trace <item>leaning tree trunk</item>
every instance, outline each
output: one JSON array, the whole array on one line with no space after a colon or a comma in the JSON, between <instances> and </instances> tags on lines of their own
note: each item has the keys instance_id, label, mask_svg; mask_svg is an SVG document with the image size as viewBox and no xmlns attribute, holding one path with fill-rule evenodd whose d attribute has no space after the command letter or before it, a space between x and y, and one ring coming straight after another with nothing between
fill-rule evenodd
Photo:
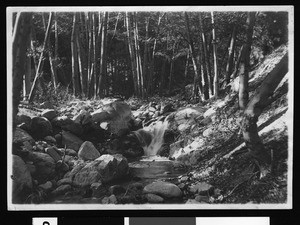
<instances>
[{"instance_id":1,"label":"leaning tree trunk","mask_svg":"<svg viewBox=\"0 0 300 225\"><path fill-rule=\"evenodd\" d=\"M230 82L230 77L233 71L233 63L234 53L236 38L236 26L234 26L231 38L230 45L228 53L228 59L226 67L226 83L229 84Z\"/></svg>"},{"instance_id":2,"label":"leaning tree trunk","mask_svg":"<svg viewBox=\"0 0 300 225\"><path fill-rule=\"evenodd\" d=\"M20 100L20 93L22 89L23 77L25 73L26 52L27 48L28 40L30 36L30 30L32 15L32 13L26 12L22 12L17 14L13 35L12 44L12 77L13 85L12 90L13 96L12 94L13 100L13 127L15 127L15 118L18 112L18 107Z\"/></svg>"},{"instance_id":3,"label":"leaning tree trunk","mask_svg":"<svg viewBox=\"0 0 300 225\"><path fill-rule=\"evenodd\" d=\"M261 114L263 110L269 103L269 98L273 93L281 81L288 71L288 53L286 53L279 63L275 67L267 76L258 90L254 95L244 112L242 123L242 129L244 140L252 155L260 161L270 163L270 158L266 152L266 150L260 138L259 139L257 124L258 118Z\"/></svg>"},{"instance_id":4,"label":"leaning tree trunk","mask_svg":"<svg viewBox=\"0 0 300 225\"><path fill-rule=\"evenodd\" d=\"M185 12L185 20L187 31L187 33L191 55L192 60L195 74L194 78L193 93L194 97L196 97L198 92L198 86L200 90L200 95L202 95L201 90L202 92L202 85L201 78L199 75L199 71L196 59L196 56L194 46L191 35L190 29L189 18L187 12Z\"/></svg>"},{"instance_id":5,"label":"leaning tree trunk","mask_svg":"<svg viewBox=\"0 0 300 225\"><path fill-rule=\"evenodd\" d=\"M255 23L255 12L248 12L247 25L247 29L246 33L247 35L246 42L243 47L243 49L241 55L241 60L239 70L239 105L240 109L244 110L246 107L249 100L248 88L248 84L250 67L250 57L252 40L254 21Z\"/></svg>"},{"instance_id":6,"label":"leaning tree trunk","mask_svg":"<svg viewBox=\"0 0 300 225\"><path fill-rule=\"evenodd\" d=\"M52 23L53 13L50 13L48 24L44 39L42 52L41 53L38 65L33 83L31 89L29 96L29 97L28 101L31 102L33 101L34 93L35 95L36 84L39 78L40 73L42 68L42 63L45 51L45 49L49 36L51 25Z\"/></svg>"},{"instance_id":7,"label":"leaning tree trunk","mask_svg":"<svg viewBox=\"0 0 300 225\"><path fill-rule=\"evenodd\" d=\"M215 13L211 12L212 30L212 41L213 49L214 67L214 92L215 98L218 98L219 92L219 78L217 64L217 55L216 40L215 27L214 18L214 14Z\"/></svg>"}]
</instances>

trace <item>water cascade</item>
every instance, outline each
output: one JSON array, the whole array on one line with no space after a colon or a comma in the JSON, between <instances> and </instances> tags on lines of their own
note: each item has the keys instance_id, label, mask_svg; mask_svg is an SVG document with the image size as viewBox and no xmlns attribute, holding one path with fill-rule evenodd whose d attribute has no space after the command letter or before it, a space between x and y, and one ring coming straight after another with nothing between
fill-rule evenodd
<instances>
[{"instance_id":1,"label":"water cascade","mask_svg":"<svg viewBox=\"0 0 300 225\"><path fill-rule=\"evenodd\" d=\"M167 128L169 123L167 119L163 120L165 121L156 121L152 123L148 126L144 128L134 132L141 144L143 148L145 157L146 156L156 156L162 145L164 142L164 134Z\"/></svg>"}]
</instances>

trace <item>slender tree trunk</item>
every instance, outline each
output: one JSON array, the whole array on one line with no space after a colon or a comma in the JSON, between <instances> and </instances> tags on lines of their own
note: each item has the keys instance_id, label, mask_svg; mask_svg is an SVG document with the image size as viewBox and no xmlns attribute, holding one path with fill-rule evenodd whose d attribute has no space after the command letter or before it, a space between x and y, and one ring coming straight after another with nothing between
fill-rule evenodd
<instances>
[{"instance_id":1,"label":"slender tree trunk","mask_svg":"<svg viewBox=\"0 0 300 225\"><path fill-rule=\"evenodd\" d=\"M149 17L147 17L146 20L146 28L145 26L146 33L144 45L144 49L143 66L143 72L144 78L148 78L147 82L149 83L145 82L145 87L147 83L147 93L145 93L146 95L150 94L150 90L149 89L151 85L148 85L153 82L152 79L153 78L148 77L148 44L149 30L148 32L149 26ZM144 81L146 81L145 79Z\"/></svg>"},{"instance_id":2,"label":"slender tree trunk","mask_svg":"<svg viewBox=\"0 0 300 225\"><path fill-rule=\"evenodd\" d=\"M31 56L27 56L26 59L26 71L24 75L23 90L23 100L27 100L28 96L30 92L31 86L31 76L32 72L31 67ZM26 46L30 46L31 42L31 32L29 37L28 42Z\"/></svg>"},{"instance_id":3,"label":"slender tree trunk","mask_svg":"<svg viewBox=\"0 0 300 225\"><path fill-rule=\"evenodd\" d=\"M154 71L155 55L156 50L157 40L159 37L160 31L160 27L161 21L165 14L164 12L161 16L159 14L159 17L157 27L157 37L155 37L153 47L153 49L150 60L150 70L149 77L150 83L148 80L148 90L149 94L152 94L153 92L153 82Z\"/></svg>"},{"instance_id":4,"label":"slender tree trunk","mask_svg":"<svg viewBox=\"0 0 300 225\"><path fill-rule=\"evenodd\" d=\"M98 86L99 84L98 80L99 82L101 72L100 68L101 58L99 58L99 57L101 53L101 43L102 39L103 25L103 17L101 12L98 12L98 29L96 41L96 59L95 66L96 81L97 79L96 86L97 93L99 88Z\"/></svg>"},{"instance_id":5,"label":"slender tree trunk","mask_svg":"<svg viewBox=\"0 0 300 225\"><path fill-rule=\"evenodd\" d=\"M17 14L17 16L14 28L12 40L12 81L13 85L12 87L13 109L13 127L15 128L16 124L15 120L18 112L18 107L20 100L20 93L22 89L23 77L25 73L26 55L27 45L29 42L31 21L32 17L32 13L28 12L22 12Z\"/></svg>"},{"instance_id":6,"label":"slender tree trunk","mask_svg":"<svg viewBox=\"0 0 300 225\"><path fill-rule=\"evenodd\" d=\"M57 17L58 19L57 14L57 12L55 12L54 26L55 40L54 58L54 73L56 74L57 80L58 81L57 69L58 65L58 32Z\"/></svg>"},{"instance_id":7,"label":"slender tree trunk","mask_svg":"<svg viewBox=\"0 0 300 225\"><path fill-rule=\"evenodd\" d=\"M79 94L78 74L78 61L76 45L76 32L77 20L76 13L74 13L73 18L73 25L71 37L71 43L72 61L72 75L73 91L73 95L76 96Z\"/></svg>"},{"instance_id":8,"label":"slender tree trunk","mask_svg":"<svg viewBox=\"0 0 300 225\"><path fill-rule=\"evenodd\" d=\"M143 99L145 97L144 88L144 80L142 68L140 52L139 43L138 28L137 24L136 13L134 15L134 22L135 26L134 29L135 45L135 49L136 55L135 53L136 59L136 66L138 78L138 81L139 91Z\"/></svg>"},{"instance_id":9,"label":"slender tree trunk","mask_svg":"<svg viewBox=\"0 0 300 225\"><path fill-rule=\"evenodd\" d=\"M216 40L215 27L214 18L214 14L215 13L211 12L212 30L212 41L213 49L214 67L214 92L215 98L218 98L219 96L219 78L217 64L217 55Z\"/></svg>"},{"instance_id":10,"label":"slender tree trunk","mask_svg":"<svg viewBox=\"0 0 300 225\"><path fill-rule=\"evenodd\" d=\"M204 82L204 86L203 90L204 98L205 100L209 99L209 81L207 73L206 59L205 58L206 56L204 52L205 46L205 42L203 38L204 35L203 30L201 14L199 14L199 19L200 35L199 42L200 52L200 59L202 71L202 79Z\"/></svg>"},{"instance_id":11,"label":"slender tree trunk","mask_svg":"<svg viewBox=\"0 0 300 225\"><path fill-rule=\"evenodd\" d=\"M247 35L246 42L243 47L243 49L241 55L241 60L239 68L239 105L240 109L244 110L246 107L248 103L249 99L248 89L248 85L250 66L250 60L251 46L252 42L253 28L255 21L255 12L248 12L247 25L247 29L246 33Z\"/></svg>"},{"instance_id":12,"label":"slender tree trunk","mask_svg":"<svg viewBox=\"0 0 300 225\"><path fill-rule=\"evenodd\" d=\"M230 45L228 53L228 59L226 67L226 83L229 84L230 82L230 77L233 71L233 64L234 53L236 38L236 26L234 26L231 38Z\"/></svg>"},{"instance_id":13,"label":"slender tree trunk","mask_svg":"<svg viewBox=\"0 0 300 225\"><path fill-rule=\"evenodd\" d=\"M168 93L170 94L172 90L173 77L174 69L174 61L176 60L174 60L176 45L177 45L177 41L176 39L173 45L173 48L171 49L173 49L171 57L171 63L170 67L169 82Z\"/></svg>"},{"instance_id":14,"label":"slender tree trunk","mask_svg":"<svg viewBox=\"0 0 300 225\"><path fill-rule=\"evenodd\" d=\"M130 13L126 12L126 24L127 30L128 44L130 56L131 65L133 81L134 85L134 92L137 96L141 96L140 95L138 87L138 77L136 67L136 59L134 51L134 47L132 42L132 38L131 31L132 30L131 25L131 21L130 17L131 17Z\"/></svg>"},{"instance_id":15,"label":"slender tree trunk","mask_svg":"<svg viewBox=\"0 0 300 225\"><path fill-rule=\"evenodd\" d=\"M161 70L160 79L159 91L159 95L161 98L163 91L164 84L165 78L164 74L165 75L166 59L163 59L163 62Z\"/></svg>"},{"instance_id":16,"label":"slender tree trunk","mask_svg":"<svg viewBox=\"0 0 300 225\"><path fill-rule=\"evenodd\" d=\"M104 89L104 85L106 77L106 42L107 30L108 12L105 12L105 16L104 17L102 34L101 43L100 63L100 75L98 83L98 92L97 92L100 97L102 97L105 93L103 89Z\"/></svg>"},{"instance_id":17,"label":"slender tree trunk","mask_svg":"<svg viewBox=\"0 0 300 225\"><path fill-rule=\"evenodd\" d=\"M41 67L44 55L45 49L49 36L51 26L53 17L52 16L53 13L50 13L48 24L44 39L42 52L41 53L38 65L35 76L31 89L29 96L28 102L32 102L35 92L37 80L39 79L40 72L42 68L43 67Z\"/></svg>"},{"instance_id":18,"label":"slender tree trunk","mask_svg":"<svg viewBox=\"0 0 300 225\"><path fill-rule=\"evenodd\" d=\"M92 40L93 40L92 47L93 51L92 54L93 52L92 63L93 70L94 84L94 90L96 90L97 90L97 82L96 65L96 27L95 14L93 11L92 16L92 37L93 35ZM94 96L95 98L97 92L95 91Z\"/></svg>"},{"instance_id":19,"label":"slender tree trunk","mask_svg":"<svg viewBox=\"0 0 300 225\"><path fill-rule=\"evenodd\" d=\"M189 44L189 46L191 54L194 70L195 74L194 78L193 93L194 97L196 97L198 92L198 88L199 86L200 96L200 98L202 94L201 89L202 91L202 85L201 78L199 75L199 71L197 63L196 56L194 48L194 46L191 35L190 29L189 18L187 12L185 12L185 20L187 29L187 33Z\"/></svg>"},{"instance_id":20,"label":"slender tree trunk","mask_svg":"<svg viewBox=\"0 0 300 225\"><path fill-rule=\"evenodd\" d=\"M186 84L188 71L189 63L189 58L190 56L189 49L186 57L186 62L184 74L183 86L183 90L185 93L185 88Z\"/></svg>"},{"instance_id":21,"label":"slender tree trunk","mask_svg":"<svg viewBox=\"0 0 300 225\"><path fill-rule=\"evenodd\" d=\"M243 49L244 46L242 46L239 51L239 52L235 65L234 69L235 68L232 74L231 73L231 77L232 79L236 78L237 74L239 71L240 64L242 55Z\"/></svg>"},{"instance_id":22,"label":"slender tree trunk","mask_svg":"<svg viewBox=\"0 0 300 225\"><path fill-rule=\"evenodd\" d=\"M53 57L53 53L52 52L50 36L49 36L48 40L46 44L46 48L48 53L49 62L51 71L51 80L56 94L57 81L57 78L55 60ZM45 13L42 14L44 29L44 31L45 33L47 28L46 25ZM55 15L53 12L52 14L54 22L55 24ZM50 14L49 17L50 19Z\"/></svg>"},{"instance_id":23,"label":"slender tree trunk","mask_svg":"<svg viewBox=\"0 0 300 225\"><path fill-rule=\"evenodd\" d=\"M242 123L242 129L243 135L246 145L250 150L253 156L260 160L260 161L270 163L270 158L266 152L263 143L259 137L258 133L257 124L258 119L262 112L265 107L269 105L269 98L273 93L281 81L288 71L288 54L287 52L281 60L275 67L267 76L247 106L244 112Z\"/></svg>"}]
</instances>

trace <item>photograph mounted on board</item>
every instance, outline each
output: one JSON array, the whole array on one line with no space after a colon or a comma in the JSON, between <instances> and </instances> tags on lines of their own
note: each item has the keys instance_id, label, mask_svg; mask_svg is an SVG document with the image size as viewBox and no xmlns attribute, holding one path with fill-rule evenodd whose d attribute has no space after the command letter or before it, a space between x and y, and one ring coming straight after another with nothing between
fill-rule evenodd
<instances>
[{"instance_id":1,"label":"photograph mounted on board","mask_svg":"<svg viewBox=\"0 0 300 225\"><path fill-rule=\"evenodd\" d=\"M294 6L201 6L181 7L8 7L7 12L7 163L7 190L8 210L164 209L292 209L293 110L294 86Z\"/></svg>"}]
</instances>

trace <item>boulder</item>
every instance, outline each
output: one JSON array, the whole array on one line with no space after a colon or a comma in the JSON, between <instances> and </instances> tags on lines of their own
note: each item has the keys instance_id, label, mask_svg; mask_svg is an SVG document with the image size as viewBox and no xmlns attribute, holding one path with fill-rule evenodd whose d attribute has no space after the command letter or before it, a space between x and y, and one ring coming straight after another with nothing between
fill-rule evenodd
<instances>
[{"instance_id":1,"label":"boulder","mask_svg":"<svg viewBox=\"0 0 300 225\"><path fill-rule=\"evenodd\" d=\"M205 196L197 195L195 198L196 201L198 202L205 203L209 203L209 196Z\"/></svg>"},{"instance_id":2,"label":"boulder","mask_svg":"<svg viewBox=\"0 0 300 225\"><path fill-rule=\"evenodd\" d=\"M147 196L146 197L149 203L160 203L164 202L164 199L163 198L159 196L154 194L149 193L145 195Z\"/></svg>"},{"instance_id":3,"label":"boulder","mask_svg":"<svg viewBox=\"0 0 300 225\"><path fill-rule=\"evenodd\" d=\"M132 118L132 113L129 105L123 102L118 101L105 105L100 109L92 113L92 121L96 123L108 122L108 127L110 132L121 136L122 134L126 133L125 131L129 130L130 122Z\"/></svg>"},{"instance_id":4,"label":"boulder","mask_svg":"<svg viewBox=\"0 0 300 225\"><path fill-rule=\"evenodd\" d=\"M45 109L41 114L41 116L46 118L50 121L56 117L57 115L57 114L56 110L52 109Z\"/></svg>"},{"instance_id":5,"label":"boulder","mask_svg":"<svg viewBox=\"0 0 300 225\"><path fill-rule=\"evenodd\" d=\"M114 157L117 161L117 177L121 177L127 175L129 171L129 167L127 159L122 155L120 154L117 154L113 155Z\"/></svg>"},{"instance_id":6,"label":"boulder","mask_svg":"<svg viewBox=\"0 0 300 225\"><path fill-rule=\"evenodd\" d=\"M57 186L60 186L64 184L70 184L71 186L72 182L72 180L69 176L69 178L65 178L61 179L58 181L57 182Z\"/></svg>"},{"instance_id":7,"label":"boulder","mask_svg":"<svg viewBox=\"0 0 300 225\"><path fill-rule=\"evenodd\" d=\"M39 108L46 109L53 109L54 108L51 102L47 101L46 101L42 103L41 103Z\"/></svg>"},{"instance_id":8,"label":"boulder","mask_svg":"<svg viewBox=\"0 0 300 225\"><path fill-rule=\"evenodd\" d=\"M101 202L103 204L116 204L117 203L117 199L115 195L112 195L108 197L104 197Z\"/></svg>"},{"instance_id":9,"label":"boulder","mask_svg":"<svg viewBox=\"0 0 300 225\"><path fill-rule=\"evenodd\" d=\"M210 127L208 128L205 130L204 130L202 135L205 137L209 137L212 133L213 135L214 129L214 127Z\"/></svg>"},{"instance_id":10,"label":"boulder","mask_svg":"<svg viewBox=\"0 0 300 225\"><path fill-rule=\"evenodd\" d=\"M80 138L73 134L69 132L63 130L62 133L62 145L65 146L66 144L66 147L74 150L77 152L79 151L80 147L81 146L83 142Z\"/></svg>"},{"instance_id":11,"label":"boulder","mask_svg":"<svg viewBox=\"0 0 300 225\"><path fill-rule=\"evenodd\" d=\"M13 139L13 143L18 144L20 144L27 141L30 143L34 143L34 140L31 135L30 135L25 131L22 129L17 127L14 132Z\"/></svg>"},{"instance_id":12,"label":"boulder","mask_svg":"<svg viewBox=\"0 0 300 225\"><path fill-rule=\"evenodd\" d=\"M92 116L89 112L85 110L81 110L76 116L74 116L72 120L76 123L83 125L89 124L92 123Z\"/></svg>"},{"instance_id":13,"label":"boulder","mask_svg":"<svg viewBox=\"0 0 300 225\"><path fill-rule=\"evenodd\" d=\"M128 166L127 162L124 158L119 155L110 155L106 154L101 156L95 160L91 162L83 162L78 164L74 167L70 173L66 174L65 178L66 177L74 177L73 182L78 186L88 186L92 184L97 182L106 183L125 176L128 172Z\"/></svg>"},{"instance_id":14,"label":"boulder","mask_svg":"<svg viewBox=\"0 0 300 225\"><path fill-rule=\"evenodd\" d=\"M184 144L184 140L180 140L176 142L171 144L170 146L170 150L169 155L172 156L182 148L185 146L183 146Z\"/></svg>"},{"instance_id":15,"label":"boulder","mask_svg":"<svg viewBox=\"0 0 300 225\"><path fill-rule=\"evenodd\" d=\"M21 114L23 115L17 115L16 118L17 127L18 127L27 131L30 131L31 117Z\"/></svg>"},{"instance_id":16,"label":"boulder","mask_svg":"<svg viewBox=\"0 0 300 225\"><path fill-rule=\"evenodd\" d=\"M146 193L150 193L158 195L164 198L174 198L181 197L182 195L182 193L179 187L172 183L166 182L159 181L148 184L144 187L143 192Z\"/></svg>"},{"instance_id":17,"label":"boulder","mask_svg":"<svg viewBox=\"0 0 300 225\"><path fill-rule=\"evenodd\" d=\"M69 131L74 134L79 136L83 134L83 129L81 124L77 123L76 124L73 120L66 116L60 116L55 118L51 121L53 125L53 126L58 127L61 129L66 130L64 131Z\"/></svg>"},{"instance_id":18,"label":"boulder","mask_svg":"<svg viewBox=\"0 0 300 225\"><path fill-rule=\"evenodd\" d=\"M57 196L62 195L71 190L72 189L71 185L67 184L63 185L62 185L58 187L53 191L50 193L54 196Z\"/></svg>"},{"instance_id":19,"label":"boulder","mask_svg":"<svg viewBox=\"0 0 300 225\"><path fill-rule=\"evenodd\" d=\"M213 120L209 117L208 117L204 118L204 119L200 121L200 124L203 126L205 126L211 123L212 121Z\"/></svg>"},{"instance_id":20,"label":"boulder","mask_svg":"<svg viewBox=\"0 0 300 225\"><path fill-rule=\"evenodd\" d=\"M161 115L168 112L173 112L174 110L173 105L170 103L166 104L162 103L161 105L160 112Z\"/></svg>"},{"instance_id":21,"label":"boulder","mask_svg":"<svg viewBox=\"0 0 300 225\"><path fill-rule=\"evenodd\" d=\"M43 117L33 117L31 121L31 131L32 135L38 139L41 139L47 136L52 134L52 126L50 122L47 118Z\"/></svg>"},{"instance_id":22,"label":"boulder","mask_svg":"<svg viewBox=\"0 0 300 225\"><path fill-rule=\"evenodd\" d=\"M93 143L89 142L90 141L85 141L81 146L78 152L78 157L86 161L87 160L93 160L101 156L98 150L94 147Z\"/></svg>"},{"instance_id":23,"label":"boulder","mask_svg":"<svg viewBox=\"0 0 300 225\"><path fill-rule=\"evenodd\" d=\"M110 194L119 195L126 192L125 188L120 185L114 185L110 187L109 188L109 192Z\"/></svg>"},{"instance_id":24,"label":"boulder","mask_svg":"<svg viewBox=\"0 0 300 225\"><path fill-rule=\"evenodd\" d=\"M19 197L27 189L31 190L32 188L32 178L30 173L25 163L22 159L22 158L16 155L13 155L12 158L13 165L12 174L12 193L13 201Z\"/></svg>"},{"instance_id":25,"label":"boulder","mask_svg":"<svg viewBox=\"0 0 300 225\"><path fill-rule=\"evenodd\" d=\"M213 186L204 182L199 182L197 183L192 185L189 189L190 192L194 194L205 195L206 197L209 193L209 191L213 190Z\"/></svg>"},{"instance_id":26,"label":"boulder","mask_svg":"<svg viewBox=\"0 0 300 225\"><path fill-rule=\"evenodd\" d=\"M52 144L56 144L57 142L55 138L51 136L46 136L44 139L47 143Z\"/></svg>"},{"instance_id":27,"label":"boulder","mask_svg":"<svg viewBox=\"0 0 300 225\"><path fill-rule=\"evenodd\" d=\"M55 174L55 162L53 158L47 154L46 153L36 152L30 152L28 156L28 159L33 162L33 164L36 168L36 173L35 173L33 178L37 180L40 183L42 183L52 178Z\"/></svg>"},{"instance_id":28,"label":"boulder","mask_svg":"<svg viewBox=\"0 0 300 225\"><path fill-rule=\"evenodd\" d=\"M208 108L210 109L206 110L204 114L203 113L204 118L210 117L216 114L216 110L213 108Z\"/></svg>"},{"instance_id":29,"label":"boulder","mask_svg":"<svg viewBox=\"0 0 300 225\"><path fill-rule=\"evenodd\" d=\"M56 162L57 162L62 159L61 158L61 157L57 151L56 147L52 146L53 147L49 147L45 149L45 152L51 156L54 160Z\"/></svg>"},{"instance_id":30,"label":"boulder","mask_svg":"<svg viewBox=\"0 0 300 225\"><path fill-rule=\"evenodd\" d=\"M47 181L47 182L38 186L38 187L46 192L49 192L53 187L53 185L51 181Z\"/></svg>"},{"instance_id":31,"label":"boulder","mask_svg":"<svg viewBox=\"0 0 300 225\"><path fill-rule=\"evenodd\" d=\"M92 194L93 197L98 198L102 197L107 194L107 190L104 185L100 182L96 182L96 183L91 184L91 188L93 193Z\"/></svg>"}]
</instances>

